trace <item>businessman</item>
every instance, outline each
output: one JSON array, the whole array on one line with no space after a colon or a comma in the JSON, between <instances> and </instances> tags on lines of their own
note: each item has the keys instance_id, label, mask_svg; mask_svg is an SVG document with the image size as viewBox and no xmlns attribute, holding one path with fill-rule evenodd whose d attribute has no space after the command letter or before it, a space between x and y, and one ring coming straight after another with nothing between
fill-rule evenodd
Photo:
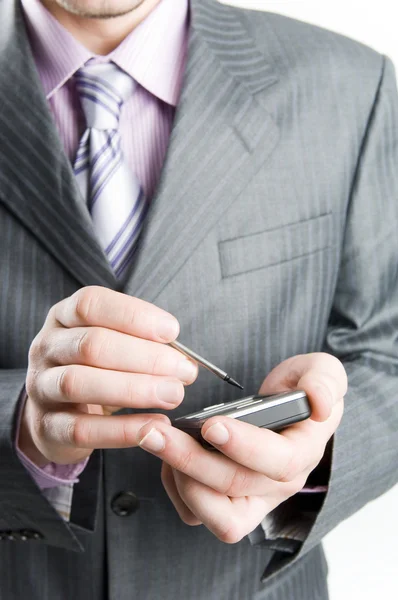
<instances>
[{"instance_id":1,"label":"businessman","mask_svg":"<svg viewBox=\"0 0 398 600\"><path fill-rule=\"evenodd\" d=\"M394 70L389 59L352 40L281 16L232 8L210 0L0 0L0 423L0 598L123 600L127 599L326 600L327 568L321 545L325 533L397 482L398 378L398 106ZM219 452L210 452L171 425L170 418L240 397L240 392L203 370L167 344L177 338L242 381L246 394L305 389L311 403L311 418L277 433L223 417L208 419L201 433Z\"/></svg>"}]
</instances>

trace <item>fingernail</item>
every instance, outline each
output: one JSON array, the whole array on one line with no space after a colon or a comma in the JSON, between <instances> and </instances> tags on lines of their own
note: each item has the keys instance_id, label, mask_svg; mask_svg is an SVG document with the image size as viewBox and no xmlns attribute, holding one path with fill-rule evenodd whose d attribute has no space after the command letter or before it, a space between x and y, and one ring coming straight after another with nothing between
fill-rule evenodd
<instances>
[{"instance_id":1,"label":"fingernail","mask_svg":"<svg viewBox=\"0 0 398 600\"><path fill-rule=\"evenodd\" d=\"M192 362L187 359L184 359L178 363L177 368L177 375L179 379L185 383L191 383L195 380L197 373L197 368Z\"/></svg>"},{"instance_id":2,"label":"fingernail","mask_svg":"<svg viewBox=\"0 0 398 600\"><path fill-rule=\"evenodd\" d=\"M210 443L218 445L222 445L228 442L229 438L229 433L227 429L224 425L220 423L216 423L209 428L206 433L203 437Z\"/></svg>"},{"instance_id":3,"label":"fingernail","mask_svg":"<svg viewBox=\"0 0 398 600\"><path fill-rule=\"evenodd\" d=\"M158 429L152 428L144 437L139 443L139 446L146 450L154 452L159 452L164 449L165 445L165 438Z\"/></svg>"},{"instance_id":4,"label":"fingernail","mask_svg":"<svg viewBox=\"0 0 398 600\"><path fill-rule=\"evenodd\" d=\"M157 332L160 338L161 338L165 341L169 342L175 340L179 333L179 325L176 319L169 317L167 317L162 319L158 325Z\"/></svg>"},{"instance_id":5,"label":"fingernail","mask_svg":"<svg viewBox=\"0 0 398 600\"><path fill-rule=\"evenodd\" d=\"M177 382L169 381L162 381L157 384L156 391L157 398L161 401L169 403L176 404L180 401L181 397L181 391L182 387L181 383Z\"/></svg>"}]
</instances>

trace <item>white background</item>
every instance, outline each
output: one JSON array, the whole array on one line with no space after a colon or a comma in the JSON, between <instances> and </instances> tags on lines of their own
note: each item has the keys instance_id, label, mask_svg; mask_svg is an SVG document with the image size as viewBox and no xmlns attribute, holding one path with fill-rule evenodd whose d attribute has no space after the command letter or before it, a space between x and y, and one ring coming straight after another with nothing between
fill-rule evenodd
<instances>
[{"instance_id":1,"label":"white background","mask_svg":"<svg viewBox=\"0 0 398 600\"><path fill-rule=\"evenodd\" d=\"M398 486L374 502L369 504L358 513L340 525L324 539L329 565L329 583L331 600L398 600ZM377 50L390 56L398 68L398 7L395 0L348 0L344 1L338 0L224 0L230 4L281 13L342 33L372 46Z\"/></svg>"}]
</instances>

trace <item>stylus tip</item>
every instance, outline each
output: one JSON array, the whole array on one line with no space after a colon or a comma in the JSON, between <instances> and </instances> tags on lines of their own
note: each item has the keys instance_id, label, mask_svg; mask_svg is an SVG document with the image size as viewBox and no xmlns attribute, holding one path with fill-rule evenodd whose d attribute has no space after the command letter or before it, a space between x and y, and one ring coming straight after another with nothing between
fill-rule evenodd
<instances>
[{"instance_id":1,"label":"stylus tip","mask_svg":"<svg viewBox=\"0 0 398 600\"><path fill-rule=\"evenodd\" d=\"M229 376L228 375L225 379L225 381L226 381L230 384L243 390L244 389L242 385Z\"/></svg>"}]
</instances>

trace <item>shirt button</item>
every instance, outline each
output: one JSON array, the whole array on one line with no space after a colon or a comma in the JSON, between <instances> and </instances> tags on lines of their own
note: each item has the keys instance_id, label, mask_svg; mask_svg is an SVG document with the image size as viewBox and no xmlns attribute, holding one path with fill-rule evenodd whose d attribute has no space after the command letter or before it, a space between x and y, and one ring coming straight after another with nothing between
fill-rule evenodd
<instances>
[{"instance_id":1,"label":"shirt button","mask_svg":"<svg viewBox=\"0 0 398 600\"><path fill-rule=\"evenodd\" d=\"M115 495L111 502L111 508L115 515L123 517L129 516L138 510L139 506L139 500L135 494L131 492L122 492L116 495Z\"/></svg>"}]
</instances>

